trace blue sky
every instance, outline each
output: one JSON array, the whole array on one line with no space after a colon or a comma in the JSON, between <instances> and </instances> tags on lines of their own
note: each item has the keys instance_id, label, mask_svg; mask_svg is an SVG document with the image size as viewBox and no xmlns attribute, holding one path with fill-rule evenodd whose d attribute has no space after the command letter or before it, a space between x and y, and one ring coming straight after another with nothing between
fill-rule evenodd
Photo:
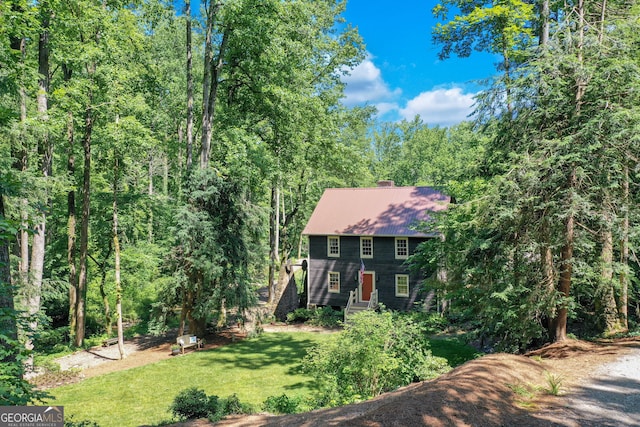
<instances>
[{"instance_id":1,"label":"blue sky","mask_svg":"<svg viewBox=\"0 0 640 427\"><path fill-rule=\"evenodd\" d=\"M347 22L358 29L366 45L367 58L344 79L346 85L346 98L342 101L347 105L375 105L378 109L378 119L388 121L411 120L418 114L427 125L449 126L464 120L472 112L473 97L482 87L477 82L494 74L496 60L488 54L474 52L469 58L452 57L441 62L438 58L439 47L432 42L431 29L437 22L430 10L437 4L437 0L398 0L394 2L375 0L347 0L347 10L343 15Z\"/></svg>"}]
</instances>

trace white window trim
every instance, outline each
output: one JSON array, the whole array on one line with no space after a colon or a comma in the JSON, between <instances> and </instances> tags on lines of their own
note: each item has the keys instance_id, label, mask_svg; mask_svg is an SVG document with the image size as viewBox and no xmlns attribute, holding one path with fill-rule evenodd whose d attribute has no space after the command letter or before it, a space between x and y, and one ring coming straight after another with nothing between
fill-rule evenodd
<instances>
[{"instance_id":1,"label":"white window trim","mask_svg":"<svg viewBox=\"0 0 640 427\"><path fill-rule=\"evenodd\" d=\"M340 277L340 273L331 271L329 273L328 271L327 282L327 288L329 293L340 293L341 283ZM337 276L338 282L338 289L336 290L332 289L331 286L331 277L333 276Z\"/></svg>"},{"instance_id":2,"label":"white window trim","mask_svg":"<svg viewBox=\"0 0 640 427\"><path fill-rule=\"evenodd\" d=\"M332 258L336 258L340 257L340 237L338 236L327 236L327 256ZM338 252L337 254L331 253L331 245L330 243L334 238L337 242L337 246Z\"/></svg>"},{"instance_id":3,"label":"white window trim","mask_svg":"<svg viewBox=\"0 0 640 427\"><path fill-rule=\"evenodd\" d=\"M395 296L398 297L408 297L409 295L410 288L409 281L409 275L405 274L396 274L395 277ZM406 294L402 293L399 292L398 287L398 279L402 277L406 278L407 289L407 293Z\"/></svg>"},{"instance_id":4,"label":"white window trim","mask_svg":"<svg viewBox=\"0 0 640 427\"><path fill-rule=\"evenodd\" d=\"M408 238L396 237L395 240L395 258L398 259L408 259L409 251L409 243ZM405 255L399 255L398 252L398 241L402 241L406 242L406 248L407 254Z\"/></svg>"},{"instance_id":5,"label":"white window trim","mask_svg":"<svg viewBox=\"0 0 640 427\"><path fill-rule=\"evenodd\" d=\"M370 259L374 257L374 246L373 237L367 237L369 236L365 237L360 237L360 257L366 259ZM371 243L371 254L365 255L363 252L363 241L364 241L368 239Z\"/></svg>"}]
</instances>

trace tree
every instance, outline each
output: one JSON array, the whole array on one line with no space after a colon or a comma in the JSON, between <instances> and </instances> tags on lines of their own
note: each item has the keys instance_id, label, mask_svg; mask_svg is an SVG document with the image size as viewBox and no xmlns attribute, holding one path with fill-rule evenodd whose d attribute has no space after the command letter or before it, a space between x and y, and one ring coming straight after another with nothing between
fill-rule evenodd
<instances>
[{"instance_id":1,"label":"tree","mask_svg":"<svg viewBox=\"0 0 640 427\"><path fill-rule=\"evenodd\" d=\"M510 109L510 77L516 67L526 59L528 50L534 43L534 34L531 23L534 18L534 8L530 1L522 0L501 0L494 2L487 2L483 0L444 0L432 9L435 16L444 20L448 19L450 9L459 10L459 14L450 21L443 24L438 23L433 30L433 40L443 46L439 57L443 59L447 58L453 53L461 57L468 57L473 50L488 52L502 56L502 60L498 65L498 70L504 73L504 92L507 108Z\"/></svg>"},{"instance_id":2,"label":"tree","mask_svg":"<svg viewBox=\"0 0 640 427\"><path fill-rule=\"evenodd\" d=\"M49 395L41 391L37 391L34 385L23 378L25 371L25 363L30 355L18 338L18 326L20 314L14 307L14 290L11 279L9 255L9 243L16 235L19 228L5 217L5 196L15 190L16 184L10 176L3 173L0 177L0 340L2 344L0 352L0 404L4 406L9 405L24 405L42 400ZM4 124L0 120L0 125Z\"/></svg>"},{"instance_id":3,"label":"tree","mask_svg":"<svg viewBox=\"0 0 640 427\"><path fill-rule=\"evenodd\" d=\"M204 335L207 321L212 314L217 316L216 320L225 319L225 309L237 309L241 317L244 311L254 303L255 296L251 291L249 272L249 262L254 257L251 253L257 237L256 220L252 213L257 210L248 203L245 192L232 177L221 177L209 169L194 171L189 181L188 194L190 202L179 210L174 233L176 239L171 257L174 282L165 291L165 301L170 305L178 301L182 307L181 335L183 324L187 323L189 333Z\"/></svg>"},{"instance_id":4,"label":"tree","mask_svg":"<svg viewBox=\"0 0 640 427\"><path fill-rule=\"evenodd\" d=\"M566 340L568 320L590 310L598 310L601 331L618 330L620 291L613 278L613 270L629 271L628 265L613 264L616 251L624 258L624 243L618 250L613 242L624 242L628 231L619 212L627 212L625 158L638 158L634 148L628 145L629 132L637 127L637 100L630 90L638 65L628 28L629 4L587 4L580 1L568 5L560 14L566 20L536 52L511 75L503 77L480 103L493 119L488 123L496 135L487 147L487 170L492 171L491 185L478 200L452 207L448 216L440 225L445 236L443 256L449 269L446 288L456 293L459 303L472 310L480 321L482 330L512 349L525 348L535 339ZM502 98L498 110L495 103L505 84L511 88L509 99ZM613 231L626 230L616 239ZM625 201L623 210L614 200Z\"/></svg>"}]
</instances>

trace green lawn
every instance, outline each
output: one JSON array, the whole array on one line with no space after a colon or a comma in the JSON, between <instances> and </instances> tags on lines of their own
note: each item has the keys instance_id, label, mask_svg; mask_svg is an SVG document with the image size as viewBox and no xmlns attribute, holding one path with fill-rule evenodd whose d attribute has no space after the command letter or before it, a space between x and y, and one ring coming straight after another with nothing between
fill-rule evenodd
<instances>
[{"instance_id":1,"label":"green lawn","mask_svg":"<svg viewBox=\"0 0 640 427\"><path fill-rule=\"evenodd\" d=\"M454 368L468 361L476 358L482 356L482 354L472 347L463 343L459 340L455 338L441 338L437 337L430 340L430 349L433 355L447 359L449 365Z\"/></svg>"},{"instance_id":2,"label":"green lawn","mask_svg":"<svg viewBox=\"0 0 640 427\"><path fill-rule=\"evenodd\" d=\"M312 389L311 377L301 374L301 361L307 349L330 338L331 334L297 333L267 333L255 339L247 340L213 350L193 352L150 365L88 379L79 383L49 390L54 399L47 404L64 406L66 419L95 421L102 427L123 427L158 424L172 419L168 408L180 390L192 386L202 389L209 395L216 395L224 399L235 392L242 403L252 404L258 410L266 398L284 393L291 397L311 395ZM477 356L476 350L453 339L435 339L430 342L433 355L446 358L451 366L456 366Z\"/></svg>"},{"instance_id":3,"label":"green lawn","mask_svg":"<svg viewBox=\"0 0 640 427\"><path fill-rule=\"evenodd\" d=\"M311 378L300 372L301 362L307 349L329 338L331 334L305 333L269 333L255 339L243 341L210 351L200 351L137 368L88 379L79 383L50 390L54 399L47 404L64 405L66 419L72 416L74 420L93 420L103 427L123 427L156 424L171 418L168 408L179 391L190 386L201 388L209 395L215 394L222 398L236 393L242 403L250 403L258 408L268 396L285 393L291 397L309 395L312 390Z\"/></svg>"}]
</instances>

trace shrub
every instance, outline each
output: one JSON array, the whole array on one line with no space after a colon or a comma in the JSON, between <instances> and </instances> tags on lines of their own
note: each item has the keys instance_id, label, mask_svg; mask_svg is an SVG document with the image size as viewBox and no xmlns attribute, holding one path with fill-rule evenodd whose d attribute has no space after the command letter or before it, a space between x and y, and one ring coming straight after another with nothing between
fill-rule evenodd
<instances>
[{"instance_id":1,"label":"shrub","mask_svg":"<svg viewBox=\"0 0 640 427\"><path fill-rule=\"evenodd\" d=\"M203 390L191 387L181 391L175 398L170 408L173 416L181 420L204 418L215 416L218 411L218 397L214 395L208 397Z\"/></svg>"},{"instance_id":2,"label":"shrub","mask_svg":"<svg viewBox=\"0 0 640 427\"><path fill-rule=\"evenodd\" d=\"M341 324L343 317L343 312L334 310L330 307L323 307L316 309L311 309L299 308L287 314L287 322L292 323L307 323L314 326L331 327L336 327Z\"/></svg>"},{"instance_id":3,"label":"shrub","mask_svg":"<svg viewBox=\"0 0 640 427\"><path fill-rule=\"evenodd\" d=\"M46 350L49 353L54 353L66 349L69 343L69 326L48 330L44 330L35 335L33 344L35 348Z\"/></svg>"},{"instance_id":4,"label":"shrub","mask_svg":"<svg viewBox=\"0 0 640 427\"><path fill-rule=\"evenodd\" d=\"M300 398L290 398L285 394L278 396L269 396L263 404L263 410L271 413L278 414L290 414L294 413L299 412Z\"/></svg>"},{"instance_id":5,"label":"shrub","mask_svg":"<svg viewBox=\"0 0 640 427\"><path fill-rule=\"evenodd\" d=\"M434 312L412 311L403 315L410 317L414 322L418 323L425 328L425 332L428 334L435 334L443 331L449 326L449 322L447 318L438 313Z\"/></svg>"},{"instance_id":6,"label":"shrub","mask_svg":"<svg viewBox=\"0 0 640 427\"><path fill-rule=\"evenodd\" d=\"M450 369L445 359L436 357L431 354L424 329L409 317L395 315L387 310L380 313L365 311L355 315L352 320L336 338L310 350L303 362L305 371L314 376L318 383L321 404L331 406L340 405L370 398L415 381L432 378Z\"/></svg>"},{"instance_id":7,"label":"shrub","mask_svg":"<svg viewBox=\"0 0 640 427\"><path fill-rule=\"evenodd\" d=\"M234 393L226 398L223 403L223 415L234 414L241 414L245 412L241 403L237 395Z\"/></svg>"},{"instance_id":8,"label":"shrub","mask_svg":"<svg viewBox=\"0 0 640 427\"><path fill-rule=\"evenodd\" d=\"M306 322L312 318L312 310L304 308L299 308L287 314L287 323L295 323Z\"/></svg>"},{"instance_id":9,"label":"shrub","mask_svg":"<svg viewBox=\"0 0 640 427\"><path fill-rule=\"evenodd\" d=\"M96 423L95 422L88 420L79 420L77 421L73 419L73 416L68 417L70 418L64 421L64 427L101 427Z\"/></svg>"},{"instance_id":10,"label":"shrub","mask_svg":"<svg viewBox=\"0 0 640 427\"><path fill-rule=\"evenodd\" d=\"M323 307L312 311L313 313L312 317L308 323L313 325L325 327L335 327L339 326L342 322L343 318L343 312L341 311L334 310L330 307Z\"/></svg>"}]
</instances>

